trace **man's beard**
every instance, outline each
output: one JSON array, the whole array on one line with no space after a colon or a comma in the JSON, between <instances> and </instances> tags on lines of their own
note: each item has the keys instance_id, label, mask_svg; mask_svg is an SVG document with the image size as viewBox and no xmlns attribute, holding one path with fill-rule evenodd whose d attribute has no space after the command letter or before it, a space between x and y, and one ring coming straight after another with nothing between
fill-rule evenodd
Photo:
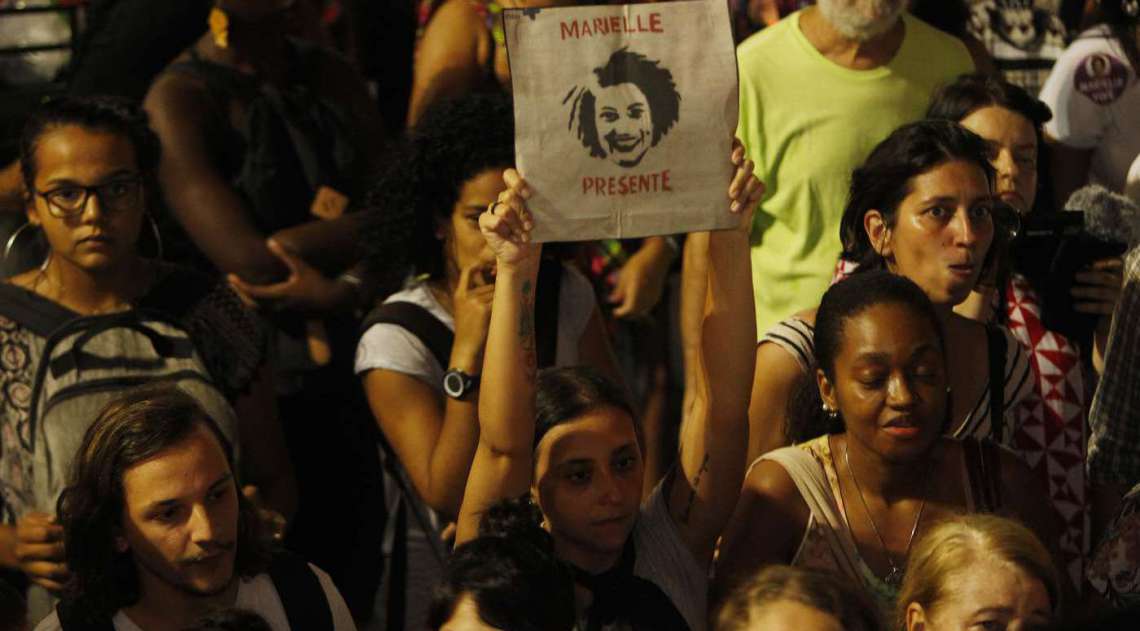
<instances>
[{"instance_id":1,"label":"man's beard","mask_svg":"<svg viewBox=\"0 0 1140 631\"><path fill-rule=\"evenodd\" d=\"M869 41L887 32L895 25L907 4L905 0L818 0L817 4L822 15L829 24L846 37L861 42ZM873 17L868 17L867 13L872 13L859 8L868 6L873 7Z\"/></svg>"}]
</instances>

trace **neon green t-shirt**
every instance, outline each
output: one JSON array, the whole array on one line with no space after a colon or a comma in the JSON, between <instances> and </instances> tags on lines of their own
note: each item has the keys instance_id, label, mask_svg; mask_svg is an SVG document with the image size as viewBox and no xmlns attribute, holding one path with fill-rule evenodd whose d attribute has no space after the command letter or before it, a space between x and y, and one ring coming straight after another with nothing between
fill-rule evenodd
<instances>
[{"instance_id":1,"label":"neon green t-shirt","mask_svg":"<svg viewBox=\"0 0 1140 631\"><path fill-rule=\"evenodd\" d=\"M740 80L740 115L738 132L768 192L757 211L752 236L752 264L757 314L757 334L762 336L773 324L799 311L816 306L829 283L840 251L839 224L846 201L851 173L881 140L902 124L922 118L935 89L974 68L965 46L959 41L904 13L905 37L900 49L888 64L871 70L851 70L835 64L816 50L799 29L799 11L744 41L737 49Z\"/></svg>"}]
</instances>

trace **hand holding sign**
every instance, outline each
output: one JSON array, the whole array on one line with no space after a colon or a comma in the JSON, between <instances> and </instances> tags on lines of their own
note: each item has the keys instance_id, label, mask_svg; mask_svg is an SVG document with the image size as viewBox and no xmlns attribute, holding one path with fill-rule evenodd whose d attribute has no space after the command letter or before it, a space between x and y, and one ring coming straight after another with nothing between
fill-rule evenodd
<instances>
[{"instance_id":1,"label":"hand holding sign","mask_svg":"<svg viewBox=\"0 0 1140 631\"><path fill-rule=\"evenodd\" d=\"M500 267L517 267L529 264L537 265L541 252L541 245L532 243L530 233L534 226L533 219L526 205L526 200L533 194L526 181L512 168L504 172L504 181L508 188L498 195L498 200L490 205L487 211L481 214L479 220L480 229L496 257L497 263Z\"/></svg>"},{"instance_id":2,"label":"hand holding sign","mask_svg":"<svg viewBox=\"0 0 1140 631\"><path fill-rule=\"evenodd\" d=\"M574 241L673 234L734 227L733 217L706 211L722 198L722 187L733 171L724 160L737 124L738 102L736 64L727 5L719 2L680 2L672 3L506 10L504 18L514 97L517 165L533 186L534 195L528 199L531 212L540 217L532 236L536 241Z\"/></svg>"}]
</instances>

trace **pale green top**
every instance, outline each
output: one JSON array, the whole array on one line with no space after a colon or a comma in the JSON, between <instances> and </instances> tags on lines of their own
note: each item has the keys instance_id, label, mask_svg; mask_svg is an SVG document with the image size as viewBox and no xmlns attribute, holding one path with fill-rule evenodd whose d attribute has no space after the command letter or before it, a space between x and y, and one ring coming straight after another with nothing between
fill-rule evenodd
<instances>
[{"instance_id":1,"label":"pale green top","mask_svg":"<svg viewBox=\"0 0 1140 631\"><path fill-rule=\"evenodd\" d=\"M758 334L767 331L777 322L797 312L817 305L831 278L840 249L839 224L846 201L851 172L868 156L874 146L901 125L922 118L936 88L973 69L973 63L963 43L908 15L904 15L905 38L898 52L889 64L870 70L858 71L842 67L824 57L809 42L799 28L799 12L745 40L737 49L740 79L740 119L738 132L767 190L754 224L752 258Z\"/></svg>"}]
</instances>

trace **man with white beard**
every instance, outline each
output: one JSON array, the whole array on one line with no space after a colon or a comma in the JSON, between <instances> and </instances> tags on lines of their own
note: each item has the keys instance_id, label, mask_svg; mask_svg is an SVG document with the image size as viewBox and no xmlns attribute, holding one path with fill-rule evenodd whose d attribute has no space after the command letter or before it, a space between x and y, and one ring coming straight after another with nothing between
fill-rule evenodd
<instances>
[{"instance_id":1,"label":"man with white beard","mask_svg":"<svg viewBox=\"0 0 1140 631\"><path fill-rule=\"evenodd\" d=\"M874 146L900 125L922 117L935 88L974 68L964 44L905 13L906 0L819 0L817 4L795 13L744 41L738 48L740 84L740 119L738 132L768 193L756 212L752 256L758 333L762 335L783 319L817 304L831 280L840 251L839 226L852 170L864 160ZM750 458L782 444L783 411L769 409L768 400L785 400L793 384L769 383L772 363L794 361L788 353L762 342L757 350L757 378L753 393Z\"/></svg>"}]
</instances>

